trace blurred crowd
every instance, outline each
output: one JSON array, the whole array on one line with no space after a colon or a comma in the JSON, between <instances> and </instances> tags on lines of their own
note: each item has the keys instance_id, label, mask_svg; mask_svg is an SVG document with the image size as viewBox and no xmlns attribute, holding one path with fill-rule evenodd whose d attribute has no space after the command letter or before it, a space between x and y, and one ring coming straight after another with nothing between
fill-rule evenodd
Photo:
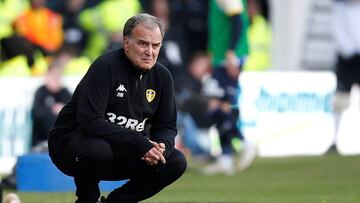
<instances>
[{"instance_id":1,"label":"blurred crowd","mask_svg":"<svg viewBox=\"0 0 360 203\"><path fill-rule=\"evenodd\" d=\"M206 52L208 35L208 10L209 1L205 0L113 0L4 0L0 2L0 37L1 43L0 76L36 76L45 74L48 66L53 59L60 55L67 55L67 61L64 72L67 75L83 75L92 61L102 53L108 50L122 46L122 29L126 19L139 12L146 12L161 18L167 26L167 33L161 55L160 62L169 68L174 75L182 75L187 73L186 68L191 57L197 52ZM263 19L267 20L267 5L266 0L249 0L249 14L255 14L252 21L256 24L264 23ZM266 58L260 68L268 67L269 63ZM265 36L257 36L265 41L270 39ZM259 2L255 9L251 2ZM248 32L256 32L255 29L250 28ZM249 60L249 65L257 62ZM254 38L257 34L251 34ZM259 63L252 66L259 66Z\"/></svg>"}]
</instances>

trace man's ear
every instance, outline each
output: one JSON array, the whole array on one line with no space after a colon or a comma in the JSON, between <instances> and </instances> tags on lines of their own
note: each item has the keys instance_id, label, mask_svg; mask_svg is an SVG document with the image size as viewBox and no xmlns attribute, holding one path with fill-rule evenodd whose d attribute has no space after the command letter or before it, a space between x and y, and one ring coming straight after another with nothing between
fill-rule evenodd
<instances>
[{"instance_id":1,"label":"man's ear","mask_svg":"<svg viewBox=\"0 0 360 203\"><path fill-rule=\"evenodd\" d=\"M130 42L129 38L125 37L123 37L123 42L124 48L127 52L128 48Z\"/></svg>"}]
</instances>

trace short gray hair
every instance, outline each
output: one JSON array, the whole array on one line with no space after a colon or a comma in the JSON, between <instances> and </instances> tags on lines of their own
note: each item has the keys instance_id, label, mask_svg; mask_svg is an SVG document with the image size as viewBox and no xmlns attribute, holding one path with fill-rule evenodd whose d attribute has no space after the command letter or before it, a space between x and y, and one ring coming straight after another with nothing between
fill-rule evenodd
<instances>
[{"instance_id":1,"label":"short gray hair","mask_svg":"<svg viewBox=\"0 0 360 203\"><path fill-rule=\"evenodd\" d=\"M165 25L156 17L149 14L144 13L140 13L128 19L124 26L123 32L123 36L127 37L131 36L133 30L138 24L143 23L144 23L145 26L151 29L154 29L156 26L159 27L162 37L164 37L165 33Z\"/></svg>"}]
</instances>

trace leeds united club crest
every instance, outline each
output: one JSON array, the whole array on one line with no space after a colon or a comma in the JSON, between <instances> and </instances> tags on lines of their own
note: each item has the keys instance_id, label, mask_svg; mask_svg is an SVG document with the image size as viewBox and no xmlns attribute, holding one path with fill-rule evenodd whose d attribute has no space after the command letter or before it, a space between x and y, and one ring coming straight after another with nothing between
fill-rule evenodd
<instances>
[{"instance_id":1,"label":"leeds united club crest","mask_svg":"<svg viewBox=\"0 0 360 203\"><path fill-rule=\"evenodd\" d=\"M149 103L155 98L156 92L152 89L147 89L146 92L146 98Z\"/></svg>"}]
</instances>

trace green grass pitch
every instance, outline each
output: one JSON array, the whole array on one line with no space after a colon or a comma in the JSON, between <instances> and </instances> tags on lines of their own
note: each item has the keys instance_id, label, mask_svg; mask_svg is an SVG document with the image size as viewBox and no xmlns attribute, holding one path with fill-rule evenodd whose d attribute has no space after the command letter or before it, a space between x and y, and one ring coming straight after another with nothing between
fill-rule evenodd
<instances>
[{"instance_id":1,"label":"green grass pitch","mask_svg":"<svg viewBox=\"0 0 360 203\"><path fill-rule=\"evenodd\" d=\"M143 202L146 203L223 203L355 203L360 202L360 156L341 156L333 152L326 155L317 157L264 158L260 158L247 170L234 176L219 175L209 176L204 176L197 173L193 167L189 167L184 176L172 185L162 191L154 197ZM18 192L23 203L73 203L75 199L74 193L32 193Z\"/></svg>"}]
</instances>

